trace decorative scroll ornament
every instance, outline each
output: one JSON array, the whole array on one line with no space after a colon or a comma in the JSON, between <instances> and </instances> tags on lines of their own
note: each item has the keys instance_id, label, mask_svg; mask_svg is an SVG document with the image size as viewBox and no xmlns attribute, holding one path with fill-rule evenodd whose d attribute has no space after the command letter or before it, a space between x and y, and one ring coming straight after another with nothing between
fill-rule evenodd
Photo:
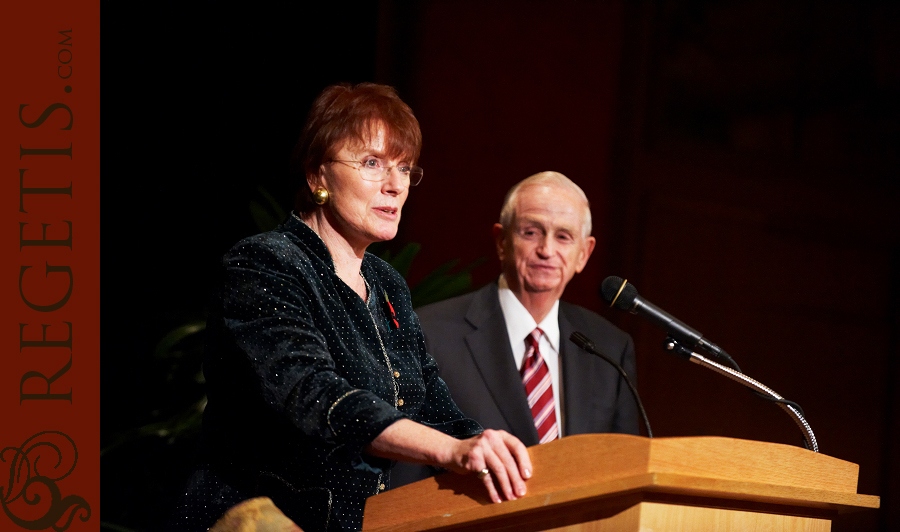
<instances>
[{"instance_id":1,"label":"decorative scroll ornament","mask_svg":"<svg viewBox=\"0 0 900 532\"><path fill-rule=\"evenodd\" d=\"M31 436L19 447L5 447L0 452L0 464L9 464L8 484L0 485L0 504L6 514L18 527L29 530L43 530L51 528L58 532L68 529L76 515L82 522L87 522L91 515L90 506L84 498L76 495L63 496L56 483L68 476L75 468L78 456L74 441L64 433L56 431L44 431Z\"/></svg>"}]
</instances>

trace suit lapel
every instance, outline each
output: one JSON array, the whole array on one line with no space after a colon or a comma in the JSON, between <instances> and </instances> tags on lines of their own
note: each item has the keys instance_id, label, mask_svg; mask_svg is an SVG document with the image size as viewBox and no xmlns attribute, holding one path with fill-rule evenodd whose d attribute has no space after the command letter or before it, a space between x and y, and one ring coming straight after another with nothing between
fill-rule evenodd
<instances>
[{"instance_id":1,"label":"suit lapel","mask_svg":"<svg viewBox=\"0 0 900 532\"><path fill-rule=\"evenodd\" d=\"M594 388L598 385L595 373L584 370L589 366L579 362L580 357L589 357L594 356L582 351L569 340L570 335L582 325L573 323L564 303L560 302L559 312L560 332L560 351L564 390L563 406L565 414L565 434L570 435L591 432L591 427L597 427L598 419L602 414L601 409L595 403L599 395Z\"/></svg>"},{"instance_id":2,"label":"suit lapel","mask_svg":"<svg viewBox=\"0 0 900 532\"><path fill-rule=\"evenodd\" d=\"M497 284L493 283L478 291L466 315L466 320L474 329L465 339L470 355L478 368L486 388L509 426L514 433L525 436L520 438L526 446L538 444L538 437L531 413L527 406L527 400L519 373L515 365L503 316L499 301Z\"/></svg>"}]
</instances>

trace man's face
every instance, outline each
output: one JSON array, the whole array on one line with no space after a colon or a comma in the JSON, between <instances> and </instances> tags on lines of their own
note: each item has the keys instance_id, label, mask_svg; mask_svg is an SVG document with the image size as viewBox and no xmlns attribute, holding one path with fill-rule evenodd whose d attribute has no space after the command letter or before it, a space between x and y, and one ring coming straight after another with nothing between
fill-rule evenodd
<instances>
[{"instance_id":1,"label":"man's face","mask_svg":"<svg viewBox=\"0 0 900 532\"><path fill-rule=\"evenodd\" d=\"M574 191L555 184L528 185L519 190L512 227L504 228L498 224L494 228L495 239L504 274L511 289L520 299L524 292L533 293L548 293L558 299L574 274L582 271L595 245L594 237L584 237L583 218L587 205Z\"/></svg>"}]
</instances>

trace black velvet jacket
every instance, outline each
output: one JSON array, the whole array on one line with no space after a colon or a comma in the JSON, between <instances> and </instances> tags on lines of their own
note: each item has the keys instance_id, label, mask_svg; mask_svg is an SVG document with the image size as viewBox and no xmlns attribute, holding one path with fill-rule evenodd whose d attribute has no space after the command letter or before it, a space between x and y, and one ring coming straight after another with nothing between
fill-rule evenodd
<instances>
[{"instance_id":1,"label":"black velvet jacket","mask_svg":"<svg viewBox=\"0 0 900 532\"><path fill-rule=\"evenodd\" d=\"M321 239L294 215L276 230L241 240L223 259L223 279L209 318L207 351L204 366L209 400L203 419L202 461L190 479L173 524L176 530L205 531L225 510L244 499L265 495L307 532L361 529L365 499L389 487L389 461L364 454L363 449L390 424L405 417L458 437L469 437L482 431L480 425L463 415L452 400L425 345L418 319L413 312L405 280L388 264L367 252L360 271L368 286L367 303L337 277L330 253Z\"/></svg>"}]
</instances>

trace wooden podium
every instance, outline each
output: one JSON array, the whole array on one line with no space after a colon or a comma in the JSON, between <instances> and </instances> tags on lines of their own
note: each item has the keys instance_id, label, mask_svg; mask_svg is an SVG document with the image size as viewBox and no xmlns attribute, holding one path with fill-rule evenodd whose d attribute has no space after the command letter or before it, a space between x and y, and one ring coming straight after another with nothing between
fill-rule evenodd
<instances>
[{"instance_id":1,"label":"wooden podium","mask_svg":"<svg viewBox=\"0 0 900 532\"><path fill-rule=\"evenodd\" d=\"M529 449L535 469L526 497L497 504L490 503L483 485L473 476L445 474L380 494L367 500L363 530L401 532L429 530L456 531L508 530L518 532L554 530L581 531L754 531L830 531L832 520L840 512L879 507L879 497L857 494L858 465L793 446L718 437L654 438L614 434L589 434L569 437Z\"/></svg>"}]
</instances>

